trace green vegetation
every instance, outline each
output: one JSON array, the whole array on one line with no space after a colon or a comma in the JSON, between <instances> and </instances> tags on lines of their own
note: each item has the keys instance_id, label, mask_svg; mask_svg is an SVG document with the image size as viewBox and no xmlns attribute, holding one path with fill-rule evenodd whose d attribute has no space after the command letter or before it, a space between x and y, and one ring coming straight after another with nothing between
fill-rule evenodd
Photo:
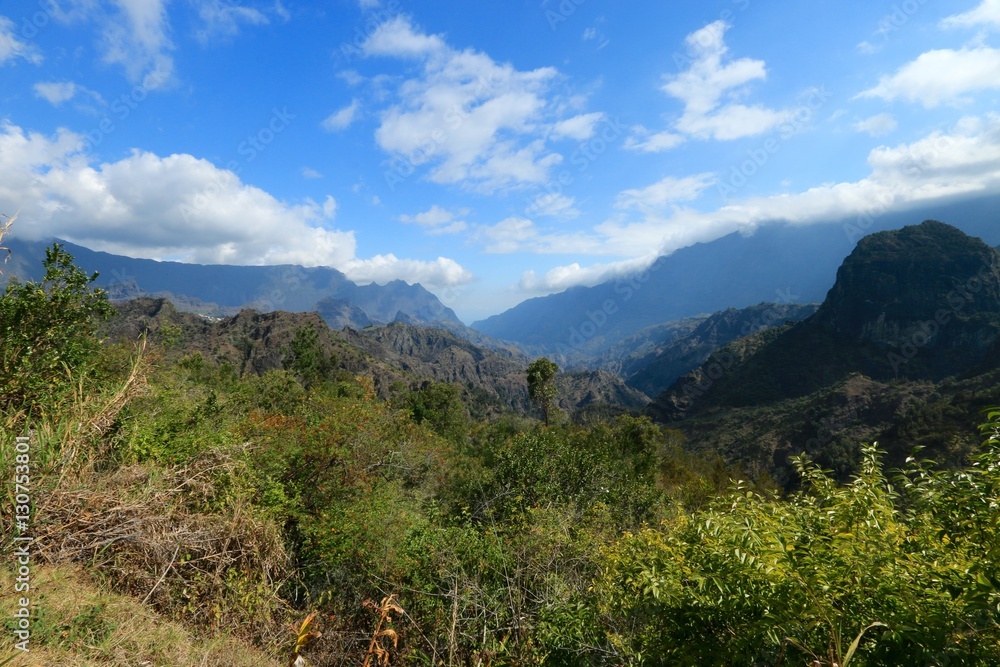
<instances>
[{"instance_id":1,"label":"green vegetation","mask_svg":"<svg viewBox=\"0 0 1000 667\"><path fill-rule=\"evenodd\" d=\"M682 435L634 415L595 414L583 424L542 424L513 414L476 422L457 385L437 381L395 387L386 401L369 378L351 376L319 348L315 328L301 327L284 353L284 368L255 375L189 347L170 329L142 344L102 345L96 331L109 306L56 247L45 285L13 285L0 300L5 383L0 465L12 472L14 433L32 438L36 605L30 662L19 656L11 664L132 664L283 665L293 656L311 665L366 664L467 665L1000 665L1000 411L987 414L982 447L962 466L943 468L912 458L898 471L886 470L876 445L859 447L860 469L847 485L803 458L795 460L801 490L783 497L762 483L737 482L716 457L687 453ZM532 395L548 418L555 364L540 358L528 373ZM9 497L2 508L3 536L14 534ZM0 601L0 612L10 619L10 597ZM12 582L7 559L0 584Z\"/></svg>"},{"instance_id":2,"label":"green vegetation","mask_svg":"<svg viewBox=\"0 0 1000 667\"><path fill-rule=\"evenodd\" d=\"M538 405L542 411L545 425L548 426L550 421L550 414L556 394L553 380L559 369L555 363L543 357L536 360L529 365L527 371L527 381L531 400Z\"/></svg>"}]
</instances>

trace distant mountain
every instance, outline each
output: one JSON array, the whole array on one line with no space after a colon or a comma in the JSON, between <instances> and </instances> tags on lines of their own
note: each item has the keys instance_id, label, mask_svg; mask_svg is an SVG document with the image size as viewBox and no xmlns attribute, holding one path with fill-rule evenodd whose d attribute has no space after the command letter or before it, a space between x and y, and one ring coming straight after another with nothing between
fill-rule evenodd
<instances>
[{"instance_id":1,"label":"distant mountain","mask_svg":"<svg viewBox=\"0 0 1000 667\"><path fill-rule=\"evenodd\" d=\"M453 311L442 304L434 295L418 284L411 285L398 280L382 285L357 285L336 269L327 267L202 265L131 258L91 250L75 244L60 241L82 269L100 274L95 284L108 289L113 299L122 300L143 296L165 297L182 309L214 316L232 315L245 307L264 312L275 310L298 312L321 311L333 327L351 326L361 327L374 323L388 323L403 317L414 323L439 325L458 329L465 328ZM41 279L45 247L51 242L26 242L9 235L5 240L12 250L12 260L4 269L4 273L27 279Z\"/></svg>"},{"instance_id":2,"label":"distant mountain","mask_svg":"<svg viewBox=\"0 0 1000 667\"><path fill-rule=\"evenodd\" d=\"M628 385L650 396L657 396L674 384L680 377L697 368L717 349L737 339L791 322L799 321L816 312L818 304L786 304L762 303L745 309L731 308L714 314L703 320L695 329L664 346L654 358L625 376Z\"/></svg>"},{"instance_id":3,"label":"distant mountain","mask_svg":"<svg viewBox=\"0 0 1000 667\"><path fill-rule=\"evenodd\" d=\"M933 408L942 423L976 419L966 411L998 399L985 390L994 380L983 380L1000 366L1000 252L944 223L927 221L922 224L865 236L838 270L836 282L817 312L803 321L757 333L725 346L655 399L646 410L655 419L681 428L699 446L720 448L729 459L747 462L758 471L787 469L787 455L799 448L836 463L859 437L887 438L898 456L907 443L898 438L912 430L910 420ZM951 455L946 441L933 444L946 457Z\"/></svg>"},{"instance_id":4,"label":"distant mountain","mask_svg":"<svg viewBox=\"0 0 1000 667\"><path fill-rule=\"evenodd\" d=\"M552 295L528 300L503 313L472 324L474 328L490 336L529 346L533 354L547 354L564 364L582 355L598 355L646 327L734 307L743 308L765 301L808 303L821 301L834 283L837 268L859 239L871 232L898 228L913 221L914 212L877 213L825 224L797 225L776 223L762 226L749 236L735 233L711 242L686 247L658 260L650 270L590 287L577 287ZM994 221L1000 198L990 197L970 202L943 204L921 210L921 218L960 219L962 229L996 243L1000 240L1000 229Z\"/></svg>"}]
</instances>

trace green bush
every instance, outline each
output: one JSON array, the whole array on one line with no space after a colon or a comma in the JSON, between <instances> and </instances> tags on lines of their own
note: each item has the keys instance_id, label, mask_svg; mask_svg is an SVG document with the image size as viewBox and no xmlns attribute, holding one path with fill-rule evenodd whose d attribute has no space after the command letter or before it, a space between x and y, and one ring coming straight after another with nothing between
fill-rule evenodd
<instances>
[{"instance_id":1,"label":"green bush","mask_svg":"<svg viewBox=\"0 0 1000 667\"><path fill-rule=\"evenodd\" d=\"M54 405L65 391L77 381L81 372L94 360L101 348L96 332L99 321L113 312L104 292L89 288L97 274L89 276L73 264L73 257L58 244L53 244L46 252L44 263L45 273L42 283L11 281L0 299L0 410L17 412L36 413Z\"/></svg>"}]
</instances>

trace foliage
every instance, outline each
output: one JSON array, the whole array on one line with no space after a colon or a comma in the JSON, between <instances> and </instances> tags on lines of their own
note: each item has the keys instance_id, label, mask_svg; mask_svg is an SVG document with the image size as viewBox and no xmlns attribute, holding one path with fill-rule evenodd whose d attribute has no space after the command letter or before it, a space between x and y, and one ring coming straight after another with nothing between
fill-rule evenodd
<instances>
[{"instance_id":1,"label":"foliage","mask_svg":"<svg viewBox=\"0 0 1000 667\"><path fill-rule=\"evenodd\" d=\"M419 424L425 423L437 434L456 443L463 442L469 432L470 422L467 409L461 400L461 390L458 385L438 382L427 382L418 390L410 393L407 399L407 405L415 422Z\"/></svg>"},{"instance_id":2,"label":"foliage","mask_svg":"<svg viewBox=\"0 0 1000 667\"><path fill-rule=\"evenodd\" d=\"M784 659L822 665L845 664L849 652L855 665L932 664L995 664L1000 658L997 576L998 536L993 515L1000 481L1000 456L992 444L969 471L932 471L916 463L894 486L884 475L875 446L864 447L862 469L848 486L838 487L828 473L800 460L798 466L808 488L786 500L761 496L739 487L706 512L679 516L660 527L630 533L607 548L598 598L610 628L609 643L632 660L657 664L774 664Z\"/></svg>"},{"instance_id":3,"label":"foliage","mask_svg":"<svg viewBox=\"0 0 1000 667\"><path fill-rule=\"evenodd\" d=\"M293 339L285 353L284 366L292 372L304 386L308 387L326 378L336 366L335 360L330 359L319 343L319 335L311 321L308 325L297 328L294 334Z\"/></svg>"},{"instance_id":4,"label":"foliage","mask_svg":"<svg viewBox=\"0 0 1000 667\"><path fill-rule=\"evenodd\" d=\"M44 280L40 283L11 281L0 299L0 410L34 412L52 404L72 383L95 358L102 345L96 335L97 321L113 312L103 291L89 289L98 274L88 275L72 264L72 256L58 244L53 244L46 252Z\"/></svg>"},{"instance_id":5,"label":"foliage","mask_svg":"<svg viewBox=\"0 0 1000 667\"><path fill-rule=\"evenodd\" d=\"M783 498L742 482L729 487L730 472L716 455L688 446L681 435L640 418L595 409L579 424L548 425L511 415L473 423L458 385L430 382L389 388L394 400L381 400L371 378L333 378L313 326L296 331L282 370L251 375L201 352L152 350L153 367L140 364L128 347L102 347L94 331L105 301L55 247L44 286L13 285L2 301L5 353L18 399L7 408L31 408L39 553L78 563L113 590L132 593L145 618L183 620L198 638L234 632L287 656L287 622L297 619L293 664L478 664L556 665L631 664L875 666L1000 664L1000 410L988 411L983 450L965 468L942 468L911 458L898 473L887 473L878 447L849 443L817 462L795 461L802 489ZM167 661L150 649L119 657L128 615L111 616L112 598L103 594L64 608L52 604L64 591L57 588L37 618L40 654L55 665L74 649L103 662ZM556 364L540 358L528 370L532 397L549 416ZM922 424L951 416L937 406L914 413ZM858 470L846 486L821 465L847 470ZM176 664L224 664L187 653ZM13 465L5 445L0 462ZM49 314L56 301L67 309Z\"/></svg>"},{"instance_id":6,"label":"foliage","mask_svg":"<svg viewBox=\"0 0 1000 667\"><path fill-rule=\"evenodd\" d=\"M555 387L552 381L559 369L558 365L546 358L545 356L536 360L529 365L527 371L527 380L531 400L539 406L543 413L545 425L549 426L550 413L555 396Z\"/></svg>"}]
</instances>

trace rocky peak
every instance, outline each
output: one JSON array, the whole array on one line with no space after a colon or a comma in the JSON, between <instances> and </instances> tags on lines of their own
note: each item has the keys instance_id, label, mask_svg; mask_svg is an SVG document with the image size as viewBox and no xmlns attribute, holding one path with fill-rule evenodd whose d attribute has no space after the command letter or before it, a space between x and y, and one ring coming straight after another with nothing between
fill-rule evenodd
<instances>
[{"instance_id":1,"label":"rocky peak","mask_svg":"<svg viewBox=\"0 0 1000 667\"><path fill-rule=\"evenodd\" d=\"M917 327L935 320L965 319L986 313L1000 314L1000 254L980 240L944 223L928 220L921 224L873 234L862 239L837 272L836 282L816 316L816 320L843 337L892 346L911 336Z\"/></svg>"}]
</instances>

